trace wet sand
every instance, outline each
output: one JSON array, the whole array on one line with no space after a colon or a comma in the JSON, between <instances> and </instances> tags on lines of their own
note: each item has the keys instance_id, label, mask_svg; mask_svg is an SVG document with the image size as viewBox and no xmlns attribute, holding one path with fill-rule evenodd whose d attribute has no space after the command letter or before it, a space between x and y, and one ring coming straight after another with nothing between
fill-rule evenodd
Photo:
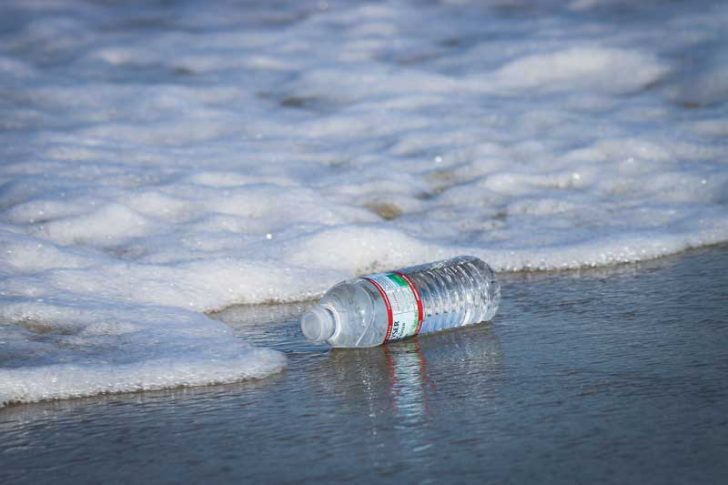
<instances>
[{"instance_id":1,"label":"wet sand","mask_svg":"<svg viewBox=\"0 0 728 485\"><path fill-rule=\"evenodd\" d=\"M266 379L232 385L117 395L0 408L0 483L101 482L301 481L305 480L350 481L560 482L723 483L728 475L728 247L724 245L647 263L600 270L503 276L503 305L494 322L365 350L331 350L303 342L296 319L307 304L231 308L215 316L230 324L242 338L287 352L289 370Z\"/></svg>"}]
</instances>

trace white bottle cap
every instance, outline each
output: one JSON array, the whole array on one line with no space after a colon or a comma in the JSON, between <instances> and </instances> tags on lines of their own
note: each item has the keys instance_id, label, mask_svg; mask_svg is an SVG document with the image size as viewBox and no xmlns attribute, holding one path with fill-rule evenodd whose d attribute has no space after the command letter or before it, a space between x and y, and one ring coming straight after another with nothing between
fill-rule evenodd
<instances>
[{"instance_id":1,"label":"white bottle cap","mask_svg":"<svg viewBox=\"0 0 728 485\"><path fill-rule=\"evenodd\" d=\"M328 339L334 334L336 326L335 317L330 309L321 305L316 305L303 315L301 319L301 329L305 337L309 340L315 342L323 341Z\"/></svg>"}]
</instances>

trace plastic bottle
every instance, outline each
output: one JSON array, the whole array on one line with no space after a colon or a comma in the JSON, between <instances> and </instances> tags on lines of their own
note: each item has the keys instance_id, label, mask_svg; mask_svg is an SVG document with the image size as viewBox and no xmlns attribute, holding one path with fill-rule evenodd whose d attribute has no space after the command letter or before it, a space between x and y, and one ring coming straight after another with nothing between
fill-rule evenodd
<instances>
[{"instance_id":1,"label":"plastic bottle","mask_svg":"<svg viewBox=\"0 0 728 485\"><path fill-rule=\"evenodd\" d=\"M486 263L475 257L463 256L452 259L403 269L396 271L370 275L339 283L330 289L317 304L302 316L301 329L307 339L316 342L326 341L333 347L370 347L422 333L427 333L489 320L495 315L500 299L500 286L493 271Z\"/></svg>"}]
</instances>

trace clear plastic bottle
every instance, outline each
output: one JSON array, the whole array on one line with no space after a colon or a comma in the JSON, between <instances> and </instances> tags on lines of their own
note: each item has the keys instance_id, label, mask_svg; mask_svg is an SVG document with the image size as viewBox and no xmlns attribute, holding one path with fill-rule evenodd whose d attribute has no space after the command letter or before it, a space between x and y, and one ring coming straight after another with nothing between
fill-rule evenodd
<instances>
[{"instance_id":1,"label":"clear plastic bottle","mask_svg":"<svg viewBox=\"0 0 728 485\"><path fill-rule=\"evenodd\" d=\"M302 316L301 329L307 339L316 342L326 341L333 347L370 347L422 333L432 332L489 320L495 315L500 299L500 286L492 269L483 261L475 257L463 256L448 260L407 268L391 272L374 274L339 283L330 289L317 304Z\"/></svg>"}]
</instances>

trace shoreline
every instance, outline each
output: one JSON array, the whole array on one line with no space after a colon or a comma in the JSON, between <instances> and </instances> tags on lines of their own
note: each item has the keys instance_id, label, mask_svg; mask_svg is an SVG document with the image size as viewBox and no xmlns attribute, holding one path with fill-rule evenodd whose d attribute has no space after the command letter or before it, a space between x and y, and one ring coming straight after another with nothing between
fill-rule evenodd
<instances>
[{"instance_id":1,"label":"shoreline","mask_svg":"<svg viewBox=\"0 0 728 485\"><path fill-rule=\"evenodd\" d=\"M519 279L523 277L531 276L535 277L542 276L546 277L562 275L587 275L601 273L607 276L625 271L637 270L642 267L649 267L654 264L658 265L665 261L677 259L699 253L703 251L716 251L728 250L728 241L686 248L680 251L642 260L611 263L593 266L593 265L559 269L535 269L497 272L496 275L499 280ZM214 319L218 315L235 308L254 307L273 307L282 305L309 304L318 301L323 293L313 298L297 300L275 300L258 303L233 303L222 308L201 312L205 315ZM383 272L392 268L383 268Z\"/></svg>"},{"instance_id":2,"label":"shoreline","mask_svg":"<svg viewBox=\"0 0 728 485\"><path fill-rule=\"evenodd\" d=\"M713 484L728 473L725 410L728 400L726 349L728 334L724 296L728 290L728 248L699 251L637 267L546 275L523 274L502 279L504 298L495 321L427 335L369 349L335 350L309 344L300 337L296 317L306 303L237 307L219 315L245 341L283 351L290 362L287 370L263 379L228 384L115 394L8 406L0 410L0 477L13 482L37 482L52 469L56 478L93 481L113 476L120 480L148 480L164 475L174 481L226 480L283 481L371 477L418 480L452 478L497 481L562 481L575 475L584 481L637 481L662 484L689 479Z\"/></svg>"},{"instance_id":3,"label":"shoreline","mask_svg":"<svg viewBox=\"0 0 728 485\"><path fill-rule=\"evenodd\" d=\"M714 245L693 248L680 252L647 260L594 267L587 267L572 269L505 272L496 274L500 281L510 283L521 281L535 282L554 278L595 277L608 278L616 275L633 274L643 270L658 269L664 265L679 262L682 258L694 256L714 251L728 251L728 242ZM314 299L285 302L271 303L237 304L228 306L221 310L203 312L204 316L230 324L232 321L239 326L243 323L273 324L277 321L296 318L309 306L319 299ZM191 386L184 385L115 393L105 393L83 396L25 402L11 402L0 408L0 413L13 407L50 403L118 396L130 396L149 393L163 393L187 389L201 389L263 381L287 371L285 367L282 371L258 378L250 378L220 383L214 383ZM301 343L287 340L282 343L265 339L261 340L237 331L238 336L257 346L269 347L287 354L291 352L288 348L311 348L300 336ZM314 346L326 350L325 345Z\"/></svg>"}]
</instances>

